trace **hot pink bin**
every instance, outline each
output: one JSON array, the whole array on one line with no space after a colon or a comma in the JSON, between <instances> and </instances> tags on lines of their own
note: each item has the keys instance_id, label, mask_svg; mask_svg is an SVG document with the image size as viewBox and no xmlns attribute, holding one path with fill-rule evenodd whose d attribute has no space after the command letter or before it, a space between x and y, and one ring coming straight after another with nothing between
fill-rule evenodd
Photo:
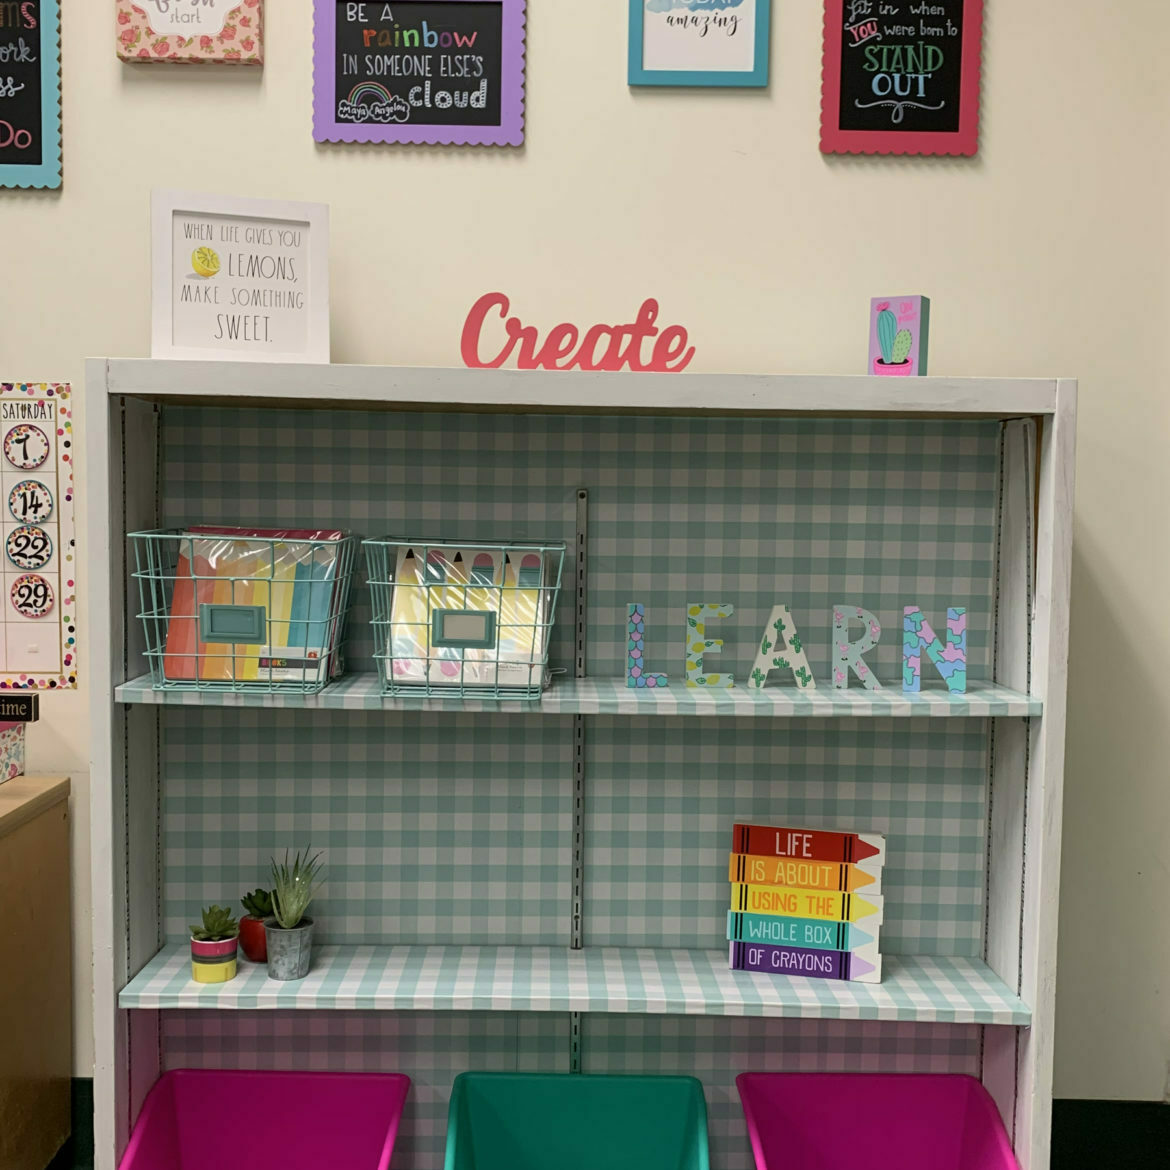
<instances>
[{"instance_id":1,"label":"hot pink bin","mask_svg":"<svg viewBox=\"0 0 1170 1170\"><path fill-rule=\"evenodd\" d=\"M206 1170L211 1165L251 1170L272 1167L282 1170L388 1170L410 1080L401 1074L342 1074L286 1072L178 1070L164 1074L148 1094L119 1170Z\"/></svg>"},{"instance_id":2,"label":"hot pink bin","mask_svg":"<svg viewBox=\"0 0 1170 1170\"><path fill-rule=\"evenodd\" d=\"M852 1170L863 1165L867 1170L1020 1170L996 1107L981 1083L972 1077L943 1075L795 1074L745 1073L736 1078L758 1170Z\"/></svg>"}]
</instances>

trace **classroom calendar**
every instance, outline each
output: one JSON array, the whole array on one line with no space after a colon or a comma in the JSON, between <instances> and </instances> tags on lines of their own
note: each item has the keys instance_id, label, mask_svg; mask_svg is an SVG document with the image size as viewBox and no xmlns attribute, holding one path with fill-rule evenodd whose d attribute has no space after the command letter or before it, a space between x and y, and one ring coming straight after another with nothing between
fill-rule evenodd
<instances>
[{"instance_id":1,"label":"classroom calendar","mask_svg":"<svg viewBox=\"0 0 1170 1170\"><path fill-rule=\"evenodd\" d=\"M74 524L74 456L70 385L58 383L0 383L0 488L2 492L4 554L3 605L3 640L0 644L0 689L58 689L76 686L76 554Z\"/></svg>"}]
</instances>

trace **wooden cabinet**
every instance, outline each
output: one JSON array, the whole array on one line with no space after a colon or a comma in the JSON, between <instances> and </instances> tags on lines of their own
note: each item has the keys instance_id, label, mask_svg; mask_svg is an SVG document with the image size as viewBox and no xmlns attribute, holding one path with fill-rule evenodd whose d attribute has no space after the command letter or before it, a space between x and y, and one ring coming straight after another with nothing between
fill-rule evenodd
<instances>
[{"instance_id":1,"label":"wooden cabinet","mask_svg":"<svg viewBox=\"0 0 1170 1170\"><path fill-rule=\"evenodd\" d=\"M19 777L0 785L0 1119L0 1166L7 1170L43 1170L70 1135L70 1100L72 1007L68 779Z\"/></svg>"}]
</instances>

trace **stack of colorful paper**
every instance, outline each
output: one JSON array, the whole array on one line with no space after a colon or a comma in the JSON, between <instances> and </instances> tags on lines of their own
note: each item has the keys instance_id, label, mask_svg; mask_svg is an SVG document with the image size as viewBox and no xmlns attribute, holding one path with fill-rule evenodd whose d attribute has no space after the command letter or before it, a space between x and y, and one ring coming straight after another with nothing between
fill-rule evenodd
<instances>
[{"instance_id":1,"label":"stack of colorful paper","mask_svg":"<svg viewBox=\"0 0 1170 1170\"><path fill-rule=\"evenodd\" d=\"M339 555L345 532L330 530L261 529L196 526L180 534L163 663L165 679L235 683L323 681L340 669L335 645L338 623L336 592L339 587ZM204 641L206 612L214 608L247 609L259 615L254 644Z\"/></svg>"},{"instance_id":2,"label":"stack of colorful paper","mask_svg":"<svg viewBox=\"0 0 1170 1170\"><path fill-rule=\"evenodd\" d=\"M735 824L730 862L731 902L727 926L731 969L874 983L881 981L879 929L884 916L880 882L885 859L885 838L879 835Z\"/></svg>"}]
</instances>

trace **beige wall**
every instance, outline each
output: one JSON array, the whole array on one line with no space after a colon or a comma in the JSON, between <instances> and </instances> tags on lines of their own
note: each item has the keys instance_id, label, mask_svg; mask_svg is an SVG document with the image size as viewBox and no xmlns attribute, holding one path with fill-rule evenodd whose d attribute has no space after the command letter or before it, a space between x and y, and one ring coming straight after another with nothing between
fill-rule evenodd
<instances>
[{"instance_id":1,"label":"beige wall","mask_svg":"<svg viewBox=\"0 0 1170 1170\"><path fill-rule=\"evenodd\" d=\"M471 301L491 287L510 293L515 309L532 322L626 320L646 294L659 297L664 317L690 327L697 371L862 372L866 302L875 292L925 292L933 297L932 371L943 374L1078 375L1082 397L1057 1068L1058 1096L1161 1097L1170 1050L1169 940L1163 888L1170 882L1170 678L1155 662L1170 655L1170 606L1156 603L1168 575L1170 306L1166 215L1168 102L1160 0L1030 0L988 5L981 154L976 160L822 158L817 148L821 5L814 0L774 0L773 83L769 93L630 93L625 84L626 0L531 0L528 145L523 151L315 146L310 136L310 0L268 0L268 66L261 72L119 65L112 46L112 2L64 0L65 189L59 194L0 192L0 377L81 381L85 355L147 355L149 346L148 193L153 185L331 203L335 361L457 365L459 329ZM85 694L46 697L47 719L31 733L31 767L72 770L76 782L78 951L88 942ZM78 971L78 1072L90 1069L85 970Z\"/></svg>"}]
</instances>

